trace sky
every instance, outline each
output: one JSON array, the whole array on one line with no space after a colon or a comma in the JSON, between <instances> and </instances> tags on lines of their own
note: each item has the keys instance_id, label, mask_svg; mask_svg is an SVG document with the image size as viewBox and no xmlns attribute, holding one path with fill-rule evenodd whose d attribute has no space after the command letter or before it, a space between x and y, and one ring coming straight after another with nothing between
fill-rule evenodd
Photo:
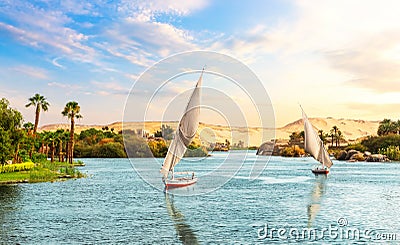
<instances>
[{"instance_id":1,"label":"sky","mask_svg":"<svg viewBox=\"0 0 400 245\"><path fill-rule=\"evenodd\" d=\"M385 118L400 119L400 26L400 1L337 0L333 1L281 0L252 0L248 1L228 0L164 0L146 1L66 0L60 1L40 0L34 1L18 0L0 1L0 96L8 99L13 107L22 112L26 121L34 121L34 108L25 108L29 98L36 93L44 95L51 105L48 112L42 113L39 125L55 123L66 123L67 119L62 117L61 112L67 101L75 100L80 104L83 117L79 123L86 124L106 124L122 120L126 101L131 88L142 73L159 61L177 53L198 50L212 51L233 57L249 67L257 76L267 91L273 107L277 126L282 126L301 117L299 102L310 117L327 117L372 120L381 120Z\"/></svg>"}]
</instances>

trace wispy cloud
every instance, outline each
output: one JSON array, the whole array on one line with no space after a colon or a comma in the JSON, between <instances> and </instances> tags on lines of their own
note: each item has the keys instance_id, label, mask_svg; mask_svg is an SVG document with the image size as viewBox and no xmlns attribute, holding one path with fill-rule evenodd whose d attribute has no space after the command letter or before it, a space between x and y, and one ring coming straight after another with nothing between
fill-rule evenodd
<instances>
[{"instance_id":1,"label":"wispy cloud","mask_svg":"<svg viewBox=\"0 0 400 245\"><path fill-rule=\"evenodd\" d=\"M96 93L100 95L108 95L112 94L121 95L127 95L129 91L130 88L122 86L122 85L117 82L113 81L109 82L105 82L93 81L90 83L95 86L97 90L97 92Z\"/></svg>"},{"instance_id":2,"label":"wispy cloud","mask_svg":"<svg viewBox=\"0 0 400 245\"><path fill-rule=\"evenodd\" d=\"M52 61L52 64L57 67L61 68L65 68L65 67L58 63L58 59L59 60L63 57L56 57L58 58L54 58Z\"/></svg>"},{"instance_id":3,"label":"wispy cloud","mask_svg":"<svg viewBox=\"0 0 400 245\"><path fill-rule=\"evenodd\" d=\"M123 0L118 4L118 9L119 13L124 15L136 21L145 22L155 22L158 16L162 15L183 16L203 8L208 5L208 1L204 0L189 1L185 0L155 0L151 1L129 0Z\"/></svg>"},{"instance_id":4,"label":"wispy cloud","mask_svg":"<svg viewBox=\"0 0 400 245\"><path fill-rule=\"evenodd\" d=\"M53 82L49 82L47 85L51 87L56 87L65 89L74 90L79 90L83 88L82 86L78 85L69 84L65 83Z\"/></svg>"},{"instance_id":5,"label":"wispy cloud","mask_svg":"<svg viewBox=\"0 0 400 245\"><path fill-rule=\"evenodd\" d=\"M109 30L105 34L108 41L97 45L113 56L122 58L134 64L142 66L148 66L153 64L161 58L163 58L173 53L195 49L197 48L197 45L193 43L194 38L189 31L177 28L170 24L155 22L143 22L132 19L126 19L123 22L116 24Z\"/></svg>"},{"instance_id":6,"label":"wispy cloud","mask_svg":"<svg viewBox=\"0 0 400 245\"><path fill-rule=\"evenodd\" d=\"M89 36L79 32L67 26L73 21L62 11L52 9L48 10L39 7L25 1L13 1L12 4L6 4L1 6L0 11L3 15L13 19L12 24L0 22L0 29L6 30L22 43L39 49L53 52L81 62L95 62L96 51L85 43L89 41Z\"/></svg>"},{"instance_id":7,"label":"wispy cloud","mask_svg":"<svg viewBox=\"0 0 400 245\"><path fill-rule=\"evenodd\" d=\"M23 65L20 65L9 69L13 70L12 71L24 74L29 76L35 78L43 80L48 80L49 78L48 72L45 70L41 68Z\"/></svg>"}]
</instances>

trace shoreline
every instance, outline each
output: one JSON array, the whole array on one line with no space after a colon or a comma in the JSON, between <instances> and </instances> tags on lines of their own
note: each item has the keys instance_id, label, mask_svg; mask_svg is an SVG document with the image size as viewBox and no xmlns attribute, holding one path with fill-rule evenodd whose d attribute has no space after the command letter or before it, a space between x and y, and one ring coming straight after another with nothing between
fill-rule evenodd
<instances>
[{"instance_id":1,"label":"shoreline","mask_svg":"<svg viewBox=\"0 0 400 245\"><path fill-rule=\"evenodd\" d=\"M11 185L16 184L35 183L50 182L61 181L69 179L83 178L87 176L81 172L76 168L85 164L79 163L71 164L64 162L55 162L51 163L48 159L41 162L35 163L35 167L29 170L8 172L4 173L0 173L0 185Z\"/></svg>"}]
</instances>

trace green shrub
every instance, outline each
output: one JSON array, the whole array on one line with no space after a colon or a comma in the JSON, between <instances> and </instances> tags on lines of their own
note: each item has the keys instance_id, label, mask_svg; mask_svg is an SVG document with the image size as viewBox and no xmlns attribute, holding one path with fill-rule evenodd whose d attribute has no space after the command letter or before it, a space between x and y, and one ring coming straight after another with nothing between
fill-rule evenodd
<instances>
[{"instance_id":1,"label":"green shrub","mask_svg":"<svg viewBox=\"0 0 400 245\"><path fill-rule=\"evenodd\" d=\"M400 135L395 135L391 134L391 135L369 137L361 142L362 145L368 148L368 152L369 151L373 153L377 153L381 149L385 149L391 146L400 146Z\"/></svg>"},{"instance_id":2,"label":"green shrub","mask_svg":"<svg viewBox=\"0 0 400 245\"><path fill-rule=\"evenodd\" d=\"M24 149L23 149L19 151L18 154L19 156L22 160L24 162L30 161L30 158L28 152Z\"/></svg>"},{"instance_id":3,"label":"green shrub","mask_svg":"<svg viewBox=\"0 0 400 245\"><path fill-rule=\"evenodd\" d=\"M191 146L190 144L186 152L185 153L184 157L204 157L208 155L208 151L207 151L206 147L202 146L195 146L189 147Z\"/></svg>"},{"instance_id":4,"label":"green shrub","mask_svg":"<svg viewBox=\"0 0 400 245\"><path fill-rule=\"evenodd\" d=\"M168 148L166 144L165 140L149 140L147 143L154 157L165 157L168 151Z\"/></svg>"},{"instance_id":5,"label":"green shrub","mask_svg":"<svg viewBox=\"0 0 400 245\"><path fill-rule=\"evenodd\" d=\"M39 153L33 153L32 156L32 161L36 163L43 162L45 162L47 160L47 156L45 154Z\"/></svg>"},{"instance_id":6,"label":"green shrub","mask_svg":"<svg viewBox=\"0 0 400 245\"><path fill-rule=\"evenodd\" d=\"M382 148L377 151L381 154L386 155L390 160L394 160L399 161L400 159L400 147L398 146L390 146L386 148Z\"/></svg>"},{"instance_id":7,"label":"green shrub","mask_svg":"<svg viewBox=\"0 0 400 245\"><path fill-rule=\"evenodd\" d=\"M368 150L368 148L360 143L356 143L354 144L350 144L346 147L345 148L346 151L352 150L356 150L362 152L364 152Z\"/></svg>"},{"instance_id":8,"label":"green shrub","mask_svg":"<svg viewBox=\"0 0 400 245\"><path fill-rule=\"evenodd\" d=\"M39 170L34 170L30 171L29 181L32 182L39 182L52 180L57 178L57 174L54 172L48 169L41 169Z\"/></svg>"},{"instance_id":9,"label":"green shrub","mask_svg":"<svg viewBox=\"0 0 400 245\"><path fill-rule=\"evenodd\" d=\"M298 157L303 156L305 155L305 151L297 145L293 146L290 146L286 147L281 150L280 155L284 156L285 157Z\"/></svg>"}]
</instances>

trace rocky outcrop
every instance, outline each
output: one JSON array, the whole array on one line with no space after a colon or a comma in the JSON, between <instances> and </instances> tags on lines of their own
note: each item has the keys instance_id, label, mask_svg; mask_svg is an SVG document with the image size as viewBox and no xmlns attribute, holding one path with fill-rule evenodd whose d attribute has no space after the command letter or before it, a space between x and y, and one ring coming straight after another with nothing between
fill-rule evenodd
<instances>
[{"instance_id":1,"label":"rocky outcrop","mask_svg":"<svg viewBox=\"0 0 400 245\"><path fill-rule=\"evenodd\" d=\"M355 150L351 150L347 151L347 154L345 160L350 160L353 155L356 154L361 153L359 151Z\"/></svg>"},{"instance_id":2,"label":"rocky outcrop","mask_svg":"<svg viewBox=\"0 0 400 245\"><path fill-rule=\"evenodd\" d=\"M349 161L365 161L365 158L363 153L359 152L358 152L354 154L350 157Z\"/></svg>"},{"instance_id":3,"label":"rocky outcrop","mask_svg":"<svg viewBox=\"0 0 400 245\"><path fill-rule=\"evenodd\" d=\"M268 142L264 142L258 149L256 154L259 155L265 155L269 156L272 155L276 156L280 155L280 148L278 143L277 145L275 141L270 141Z\"/></svg>"},{"instance_id":4,"label":"rocky outcrop","mask_svg":"<svg viewBox=\"0 0 400 245\"><path fill-rule=\"evenodd\" d=\"M347 151L343 150L336 154L335 158L338 160L343 160L355 162L356 161L378 162L389 162L390 160L386 155L380 154L371 154L371 153L367 151L363 153L359 151L355 150L351 150Z\"/></svg>"},{"instance_id":5,"label":"rocky outcrop","mask_svg":"<svg viewBox=\"0 0 400 245\"><path fill-rule=\"evenodd\" d=\"M340 152L336 154L335 158L338 160L346 160L347 152L345 150L341 150Z\"/></svg>"},{"instance_id":6,"label":"rocky outcrop","mask_svg":"<svg viewBox=\"0 0 400 245\"><path fill-rule=\"evenodd\" d=\"M366 159L367 162L390 162L390 160L386 155L380 154L373 154L369 155Z\"/></svg>"}]
</instances>

